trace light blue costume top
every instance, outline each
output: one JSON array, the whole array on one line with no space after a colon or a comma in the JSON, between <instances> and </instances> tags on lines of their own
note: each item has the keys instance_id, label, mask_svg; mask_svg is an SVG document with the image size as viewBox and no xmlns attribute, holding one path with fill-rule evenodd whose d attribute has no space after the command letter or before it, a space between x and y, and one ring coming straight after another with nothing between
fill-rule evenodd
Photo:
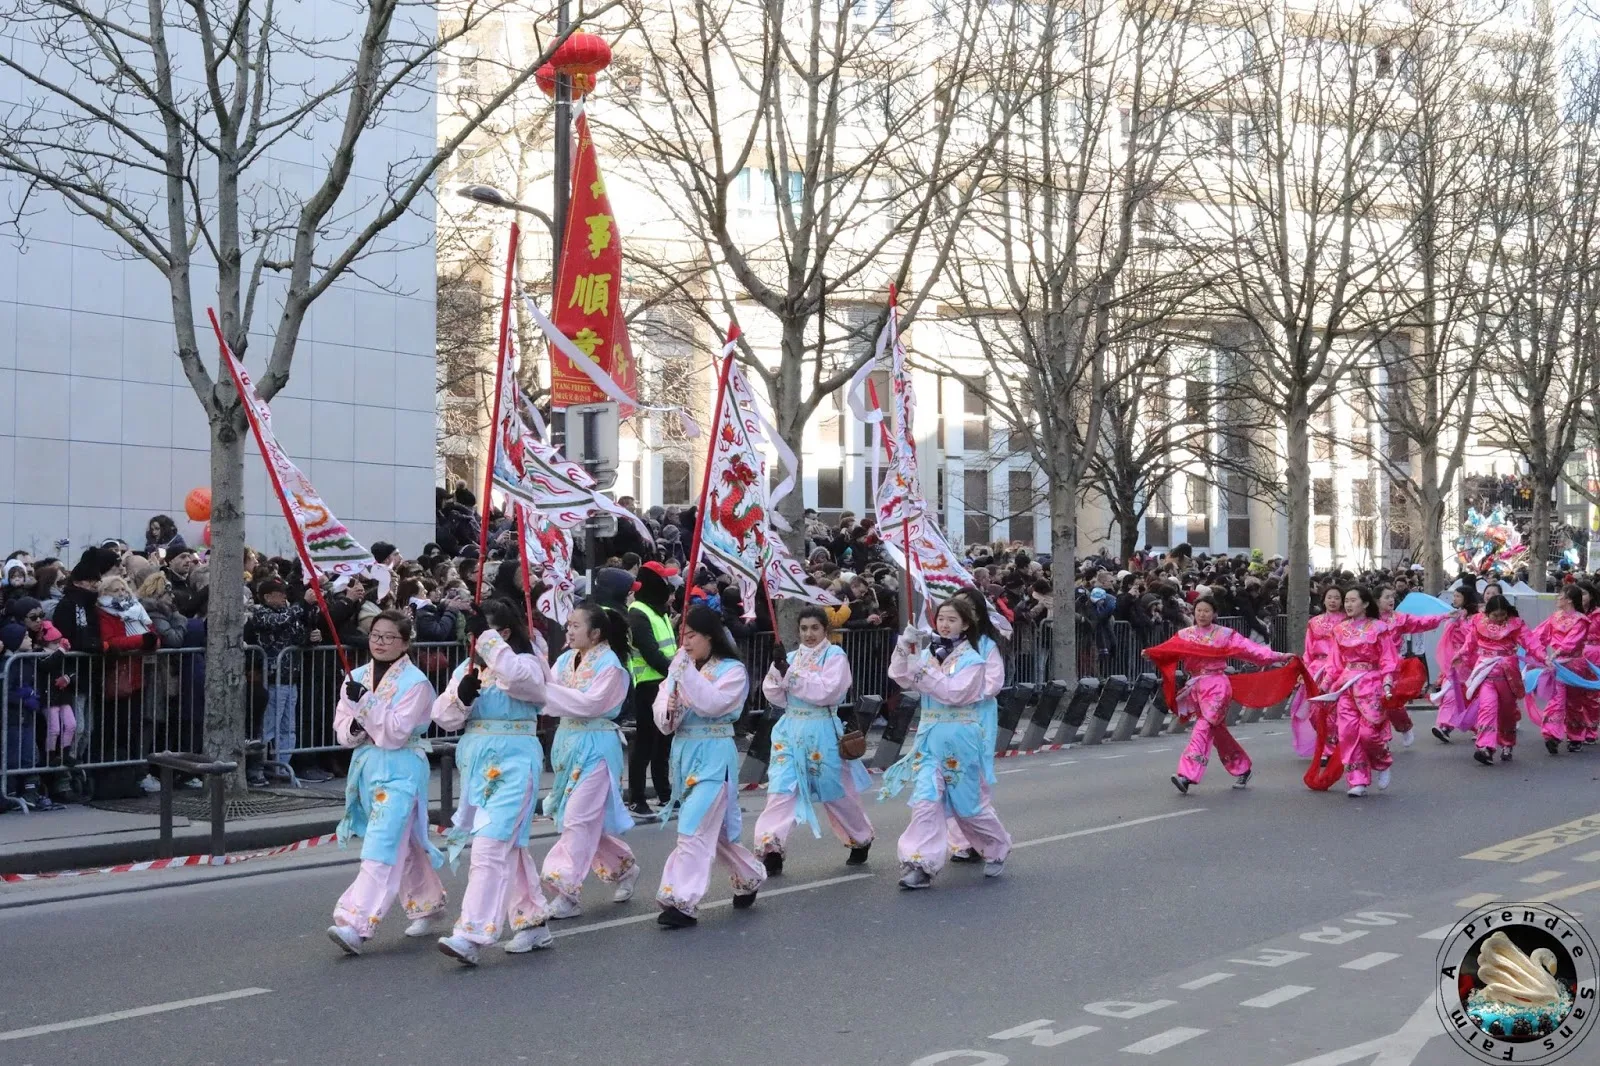
<instances>
[{"instance_id":1,"label":"light blue costume top","mask_svg":"<svg viewBox=\"0 0 1600 1066\"><path fill-rule=\"evenodd\" d=\"M734 739L734 722L742 715L750 683L744 665L736 659L712 659L700 668L679 668L662 684L656 705L664 709L676 680L683 715L673 735L669 764L673 798L662 825L677 811L680 834L693 835L723 790L738 781L738 755ZM736 843L742 831L742 818L736 795L729 795L723 815L723 839Z\"/></svg>"},{"instance_id":2,"label":"light blue costume top","mask_svg":"<svg viewBox=\"0 0 1600 1066\"><path fill-rule=\"evenodd\" d=\"M924 691L921 695L922 710L913 750L887 769L879 799L898 794L908 783L913 786L909 802L941 802L947 815L976 816L983 808L980 783L985 773L984 749L985 735L980 719L981 698L962 705L946 704ZM962 640L941 665L928 648L919 653L918 664L951 678L968 669L984 670L985 658L973 647ZM993 742L989 741L988 749L992 756Z\"/></svg>"},{"instance_id":3,"label":"light blue costume top","mask_svg":"<svg viewBox=\"0 0 1600 1066\"><path fill-rule=\"evenodd\" d=\"M605 811L604 832L618 836L635 825L621 798L620 783L624 764L621 737L615 722L628 697L631 677L610 646L590 649L579 662L579 652L569 649L557 659L544 713L561 718L552 747L553 785L543 804L543 813L553 818L558 831L563 830L566 803L585 775L593 772L609 774L609 794Z\"/></svg>"},{"instance_id":4,"label":"light blue costume top","mask_svg":"<svg viewBox=\"0 0 1600 1066\"><path fill-rule=\"evenodd\" d=\"M786 709L772 729L768 795L788 793L796 795L795 822L807 824L818 839L822 833L814 805L844 798L843 775L847 773L858 792L870 788L870 776L859 760L843 761L837 747L845 729L837 713L838 703L848 691L851 680L847 655L841 647L827 642L820 653L804 647L788 652L789 670L783 678L782 706ZM831 703L807 701L802 695L831 699Z\"/></svg>"},{"instance_id":5,"label":"light blue costume top","mask_svg":"<svg viewBox=\"0 0 1600 1066\"><path fill-rule=\"evenodd\" d=\"M376 688L371 685L373 664L369 663L353 671L351 678L369 690L358 707L364 723L372 723L366 737L353 752L347 777L345 813L335 832L341 847L354 835L362 838L361 858L394 866L408 834L423 847L435 868L443 863L443 855L428 841L427 824L429 769L424 733L429 724L424 706L431 708L434 692L425 674L407 659L391 665ZM396 746L382 747L373 739L375 732ZM379 721L392 726L388 730L378 726Z\"/></svg>"}]
</instances>

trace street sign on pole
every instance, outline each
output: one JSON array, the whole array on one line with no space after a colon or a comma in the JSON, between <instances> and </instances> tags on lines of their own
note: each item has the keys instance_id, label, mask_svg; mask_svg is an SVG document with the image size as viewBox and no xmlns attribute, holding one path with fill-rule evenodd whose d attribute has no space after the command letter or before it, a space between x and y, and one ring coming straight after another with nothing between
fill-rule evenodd
<instances>
[{"instance_id":1,"label":"street sign on pole","mask_svg":"<svg viewBox=\"0 0 1600 1066\"><path fill-rule=\"evenodd\" d=\"M572 406L565 409L566 454L583 465L594 476L600 489L609 489L615 482L620 453L620 431L618 405L614 402Z\"/></svg>"}]
</instances>

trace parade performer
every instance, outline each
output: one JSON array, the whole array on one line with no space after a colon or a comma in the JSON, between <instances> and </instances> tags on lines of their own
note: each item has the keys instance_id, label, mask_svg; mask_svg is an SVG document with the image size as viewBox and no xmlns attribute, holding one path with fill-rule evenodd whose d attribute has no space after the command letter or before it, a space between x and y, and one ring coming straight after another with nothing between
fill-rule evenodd
<instances>
[{"instance_id":1,"label":"parade performer","mask_svg":"<svg viewBox=\"0 0 1600 1066\"><path fill-rule=\"evenodd\" d=\"M1587 660L1600 672L1600 589L1590 582L1580 582L1579 586L1585 597L1585 613L1589 624L1584 653ZM1590 744L1600 741L1600 695L1596 695L1589 701L1588 716L1583 741Z\"/></svg>"},{"instance_id":2,"label":"parade performer","mask_svg":"<svg viewBox=\"0 0 1600 1066\"><path fill-rule=\"evenodd\" d=\"M890 658L889 677L907 690L919 693L923 704L913 750L887 770L880 799L895 795L910 783L912 820L898 841L897 853L903 872L898 884L907 889L928 888L948 857L946 817L953 817L963 834L985 861L984 876L1000 876L1011 847L1011 837L984 796L984 734L980 713L987 682L985 659L972 642L977 629L977 615L967 600L952 598L940 606L935 616L936 640L919 652L920 632L909 625Z\"/></svg>"},{"instance_id":3,"label":"parade performer","mask_svg":"<svg viewBox=\"0 0 1600 1066\"><path fill-rule=\"evenodd\" d=\"M1182 794L1203 778L1211 749L1215 747L1226 771L1235 777L1234 788L1246 788L1252 772L1251 760L1226 727L1226 713L1232 700L1253 707L1268 707L1288 697L1296 683L1302 683L1314 696L1321 690L1297 657L1277 652L1229 628L1215 624L1216 606L1209 597L1200 597L1193 606L1196 625L1180 630L1174 637L1145 651L1162 675L1166 701L1181 720L1199 716L1178 765L1178 772L1169 779ZM1230 676L1225 671L1230 657L1261 665L1278 664L1285 668ZM1180 693L1176 686L1176 672L1180 663L1191 677Z\"/></svg>"},{"instance_id":4,"label":"parade performer","mask_svg":"<svg viewBox=\"0 0 1600 1066\"><path fill-rule=\"evenodd\" d=\"M568 648L556 662L542 714L561 718L551 751L554 779L542 813L552 817L561 835L544 859L543 886L552 894L551 916L560 920L581 914L579 900L582 884L591 869L602 881L615 886L614 903L630 901L641 871L629 847L620 836L635 825L622 800L623 745L615 721L628 699L631 677L625 665L629 658L628 624L622 614L588 600L572 610L565 628Z\"/></svg>"},{"instance_id":5,"label":"parade performer","mask_svg":"<svg viewBox=\"0 0 1600 1066\"><path fill-rule=\"evenodd\" d=\"M1302 758L1317 757L1325 767L1337 748L1337 732L1332 720L1334 708L1326 702L1313 702L1304 685L1298 686L1291 701L1290 714L1292 741L1296 755ZM1332 682L1329 660L1333 629L1343 620L1343 589L1331 587L1324 592L1323 613L1311 618L1307 624L1304 647L1301 657L1307 671L1321 689L1326 690ZM1325 739L1319 752L1317 738L1319 733Z\"/></svg>"},{"instance_id":6,"label":"parade performer","mask_svg":"<svg viewBox=\"0 0 1600 1066\"><path fill-rule=\"evenodd\" d=\"M1433 734L1441 743L1449 743L1455 729L1475 727L1476 719L1464 696L1466 676L1470 674L1473 665L1470 661L1460 660L1457 655L1465 638L1465 627L1479 609L1479 601L1475 587L1467 585L1455 590L1452 597L1452 611L1443 625L1435 656L1440 668L1440 686L1429 698L1438 708Z\"/></svg>"},{"instance_id":7,"label":"parade performer","mask_svg":"<svg viewBox=\"0 0 1600 1066\"><path fill-rule=\"evenodd\" d=\"M1589 630L1589 620L1583 612L1584 592L1576 586L1567 586L1558 599L1556 611L1532 631L1532 641L1546 649L1547 669L1541 673L1532 696L1542 707L1531 705L1530 712L1540 726L1547 751L1552 755L1559 753L1561 741L1567 741L1569 753L1581 751L1592 714L1590 703L1596 696L1593 691L1565 683L1558 676L1557 665L1588 681L1596 680L1596 671L1584 654Z\"/></svg>"},{"instance_id":8,"label":"parade performer","mask_svg":"<svg viewBox=\"0 0 1600 1066\"><path fill-rule=\"evenodd\" d=\"M537 735L538 706L544 701L548 669L542 636L529 637L522 607L504 599L489 600L471 624L477 635L472 658L458 667L433 707L432 719L447 731L465 728L455 753L463 793L447 838L452 869L470 842L471 863L460 915L450 935L438 939L438 950L468 966L477 964L481 947L495 944L505 929L513 933L504 950L517 954L548 947L554 942L546 922L550 914L539 886L538 867L527 848L544 762L544 750Z\"/></svg>"},{"instance_id":9,"label":"parade performer","mask_svg":"<svg viewBox=\"0 0 1600 1066\"><path fill-rule=\"evenodd\" d=\"M446 909L445 891L436 871L444 857L427 839L428 765L422 734L428 726L435 694L425 675L407 658L413 626L405 614L386 610L373 619L368 636L372 661L349 674L335 713L335 736L342 746L355 749L348 769L345 813L335 833L342 847L351 835L363 837L360 870L338 902L328 936L349 955L358 955L395 899L403 893L409 936L425 936L434 931L430 919Z\"/></svg>"},{"instance_id":10,"label":"parade performer","mask_svg":"<svg viewBox=\"0 0 1600 1066\"><path fill-rule=\"evenodd\" d=\"M1319 699L1336 703L1339 756L1345 767L1348 796L1362 798L1374 782L1381 791L1390 785L1393 758L1387 750L1392 728L1383 701L1393 694L1393 680L1399 666L1396 642L1390 638L1388 627L1379 617L1378 599L1365 587L1353 587L1345 593L1345 618L1334 630L1330 659L1334 679L1329 691Z\"/></svg>"},{"instance_id":11,"label":"parade performer","mask_svg":"<svg viewBox=\"0 0 1600 1066\"><path fill-rule=\"evenodd\" d=\"M742 821L736 793L738 752L734 742L734 722L742 712L749 688L748 674L718 612L701 603L688 609L682 643L652 708L658 727L673 737L670 758L672 804L662 812L664 825L676 809L679 820L677 844L667 859L656 899L662 910L657 923L673 929L696 925L698 907L707 889L713 861L720 860L730 868L736 910L750 907L767 876L763 865L739 843Z\"/></svg>"},{"instance_id":12,"label":"parade performer","mask_svg":"<svg viewBox=\"0 0 1600 1066\"><path fill-rule=\"evenodd\" d=\"M1465 705L1476 710L1476 743L1474 757L1481 765L1492 765L1497 745L1502 763L1511 760L1515 744L1515 727L1521 716L1519 705L1525 694L1517 654L1519 646L1537 659L1543 656L1532 634L1504 596L1495 596L1486 601L1483 614L1472 617L1466 625L1456 660L1473 664L1463 690Z\"/></svg>"},{"instance_id":13,"label":"parade performer","mask_svg":"<svg viewBox=\"0 0 1600 1066\"><path fill-rule=\"evenodd\" d=\"M756 848L770 876L782 872L790 832L795 824L807 824L816 838L822 837L815 806L821 804L834 834L850 850L847 865L865 864L875 833L860 801L860 793L869 787L871 779L859 760L844 760L839 753L839 741L845 731L836 711L852 684L851 668L843 648L830 642L827 615L823 607L809 605L798 614L801 647L774 662L762 684L768 703L785 711L772 728L766 804L755 825Z\"/></svg>"},{"instance_id":14,"label":"parade performer","mask_svg":"<svg viewBox=\"0 0 1600 1066\"><path fill-rule=\"evenodd\" d=\"M982 800L985 805L991 804L993 786L996 780L994 767L998 730L998 694L1005 685L1005 668L1000 646L1000 635L991 618L987 601L976 588L966 587L956 591L952 597L963 599L972 607L976 623L976 649L985 659L985 682L982 700L979 705L979 720L984 733L984 776L981 785ZM983 859L966 839L955 818L946 818L950 861L960 863L979 863Z\"/></svg>"},{"instance_id":15,"label":"parade performer","mask_svg":"<svg viewBox=\"0 0 1600 1066\"><path fill-rule=\"evenodd\" d=\"M1415 740L1414 723L1407 709L1408 701L1424 695L1428 680L1425 662L1421 659L1404 657L1402 653L1405 636L1433 631L1445 622L1447 615L1415 615L1396 611L1396 591L1390 586L1383 586L1378 593L1379 618L1388 628L1384 638L1391 643L1394 657L1399 666L1393 681L1393 693L1384 699L1384 709L1393 731L1399 736L1403 747L1410 748Z\"/></svg>"}]
</instances>

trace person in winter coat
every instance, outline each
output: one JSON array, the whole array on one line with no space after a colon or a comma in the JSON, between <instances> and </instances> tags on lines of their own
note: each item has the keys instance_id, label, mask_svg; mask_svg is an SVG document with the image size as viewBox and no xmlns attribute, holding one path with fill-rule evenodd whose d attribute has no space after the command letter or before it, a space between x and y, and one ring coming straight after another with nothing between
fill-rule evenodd
<instances>
[{"instance_id":1,"label":"person in winter coat","mask_svg":"<svg viewBox=\"0 0 1600 1066\"><path fill-rule=\"evenodd\" d=\"M257 587L258 604L252 608L245 627L245 642L261 646L264 659L264 681L267 695L266 708L261 735L264 742L273 749L273 777L288 779L288 762L297 740L296 715L298 706L300 657L296 650L308 643L320 643L321 634L308 618L304 604L289 602L286 584L279 578L269 578Z\"/></svg>"},{"instance_id":2,"label":"person in winter coat","mask_svg":"<svg viewBox=\"0 0 1600 1066\"><path fill-rule=\"evenodd\" d=\"M168 649L183 648L186 631L186 620L176 607L174 594L169 581L161 571L152 571L138 587L138 594L141 605L149 617L152 631L156 633L160 647Z\"/></svg>"},{"instance_id":3,"label":"person in winter coat","mask_svg":"<svg viewBox=\"0 0 1600 1066\"><path fill-rule=\"evenodd\" d=\"M414 606L414 617L416 628L417 640L422 643L449 643L457 640L461 619L457 611L445 601L443 590L434 585L426 589L427 599Z\"/></svg>"},{"instance_id":4,"label":"person in winter coat","mask_svg":"<svg viewBox=\"0 0 1600 1066\"><path fill-rule=\"evenodd\" d=\"M3 564L3 580L0 580L0 604L8 604L14 599L31 594L32 578L28 564L21 559L13 558Z\"/></svg>"},{"instance_id":5,"label":"person in winter coat","mask_svg":"<svg viewBox=\"0 0 1600 1066\"><path fill-rule=\"evenodd\" d=\"M118 564L116 553L106 549L90 548L85 551L70 573L68 586L52 617L52 622L74 650L93 653L101 651L100 624L97 601L99 594L98 588L101 578Z\"/></svg>"},{"instance_id":6,"label":"person in winter coat","mask_svg":"<svg viewBox=\"0 0 1600 1066\"><path fill-rule=\"evenodd\" d=\"M164 514L153 516L149 521L146 534L145 555L159 562L170 555L185 548L186 545L172 518Z\"/></svg>"},{"instance_id":7,"label":"person in winter coat","mask_svg":"<svg viewBox=\"0 0 1600 1066\"><path fill-rule=\"evenodd\" d=\"M143 708L146 660L143 653L154 652L160 643L151 619L124 578L113 573L100 580L96 605L96 619L99 649L109 657L103 668L103 718L101 726L121 749L114 753L119 758L141 757L147 749ZM152 774L141 780L141 788L148 792L159 791L159 784Z\"/></svg>"}]
</instances>

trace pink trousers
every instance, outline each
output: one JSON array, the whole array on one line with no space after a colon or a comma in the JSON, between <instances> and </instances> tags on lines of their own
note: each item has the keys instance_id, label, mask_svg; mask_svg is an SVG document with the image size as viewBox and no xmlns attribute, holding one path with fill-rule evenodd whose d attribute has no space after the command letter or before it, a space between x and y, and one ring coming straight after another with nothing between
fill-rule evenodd
<instances>
[{"instance_id":1,"label":"pink trousers","mask_svg":"<svg viewBox=\"0 0 1600 1066\"><path fill-rule=\"evenodd\" d=\"M1557 683L1545 711L1541 732L1544 738L1561 741L1569 740L1582 742L1587 738L1591 716L1591 692Z\"/></svg>"},{"instance_id":2,"label":"pink trousers","mask_svg":"<svg viewBox=\"0 0 1600 1066\"><path fill-rule=\"evenodd\" d=\"M362 860L356 878L339 899L334 912L334 924L351 927L364 939L371 937L385 914L397 898L402 898L404 913L412 920L444 912L446 902L445 889L426 852L416 840L408 836L402 846L397 864L391 865L372 860Z\"/></svg>"},{"instance_id":3,"label":"pink trousers","mask_svg":"<svg viewBox=\"0 0 1600 1066\"><path fill-rule=\"evenodd\" d=\"M519 847L514 842L518 833L514 830L512 840L494 840L478 834L472 840L468 885L463 895L461 913L453 929L454 934L480 946L495 943L504 929L514 932L544 924L548 917L547 903L538 888L540 878L537 864L527 848ZM536 788L530 786L518 817L518 828L531 816Z\"/></svg>"},{"instance_id":4,"label":"pink trousers","mask_svg":"<svg viewBox=\"0 0 1600 1066\"><path fill-rule=\"evenodd\" d=\"M1476 726L1476 747L1491 749L1497 746L1514 747L1516 742L1515 728L1520 716L1516 700L1508 682L1496 673L1483 680L1474 695L1473 704L1477 711Z\"/></svg>"},{"instance_id":5,"label":"pink trousers","mask_svg":"<svg viewBox=\"0 0 1600 1066\"><path fill-rule=\"evenodd\" d=\"M1364 686L1359 683L1341 693L1337 705L1337 723L1340 753L1345 763L1347 785L1352 786L1366 786L1371 784L1374 772L1389 769L1394 761L1388 747L1391 736L1390 718L1378 699L1365 692L1357 693Z\"/></svg>"},{"instance_id":6,"label":"pink trousers","mask_svg":"<svg viewBox=\"0 0 1600 1066\"><path fill-rule=\"evenodd\" d=\"M972 845L955 817L947 815L946 822L948 853L952 855L972 849ZM992 803L992 794L991 787L987 781L980 781L980 796L983 804L987 809Z\"/></svg>"},{"instance_id":7,"label":"pink trousers","mask_svg":"<svg viewBox=\"0 0 1600 1066\"><path fill-rule=\"evenodd\" d=\"M897 857L903 868L919 868L931 877L936 876L946 862L952 841L946 823L946 811L943 801L943 783L939 781L940 798L939 802L921 801L911 803L912 818L897 842ZM979 812L971 817L952 816L962 847L973 847L986 861L1005 861L1011 848L1011 837L986 799Z\"/></svg>"},{"instance_id":8,"label":"pink trousers","mask_svg":"<svg viewBox=\"0 0 1600 1066\"><path fill-rule=\"evenodd\" d=\"M845 795L839 799L820 803L831 829L838 840L848 848L869 846L874 838L874 832L847 765L841 772L841 780ZM774 793L769 791L764 809L758 818L754 830L757 854L786 854L789 835L796 824L794 813L797 803L797 796L791 792Z\"/></svg>"},{"instance_id":9,"label":"pink trousers","mask_svg":"<svg viewBox=\"0 0 1600 1066\"><path fill-rule=\"evenodd\" d=\"M1393 730L1398 733L1404 733L1410 731L1414 728L1414 723L1405 706L1397 707L1386 712L1388 720Z\"/></svg>"},{"instance_id":10,"label":"pink trousers","mask_svg":"<svg viewBox=\"0 0 1600 1066\"><path fill-rule=\"evenodd\" d=\"M694 834L679 833L675 847L666 860L656 899L659 906L674 908L691 917L695 915L708 887L713 863L719 860L729 867L732 887L736 896L755 893L766 880L765 866L737 841L727 841L722 832L728 804L736 801L732 783L727 783L704 815Z\"/></svg>"},{"instance_id":11,"label":"pink trousers","mask_svg":"<svg viewBox=\"0 0 1600 1066\"><path fill-rule=\"evenodd\" d=\"M47 726L45 750L48 754L57 750L68 751L72 748L76 735L76 718L72 705L55 705L47 708Z\"/></svg>"},{"instance_id":12,"label":"pink trousers","mask_svg":"<svg viewBox=\"0 0 1600 1066\"><path fill-rule=\"evenodd\" d=\"M1202 708L1178 765L1178 774L1192 782L1198 782L1203 778L1209 759L1209 751L1214 745L1226 771L1236 777L1249 771L1253 765L1248 755L1226 727L1226 705L1216 709Z\"/></svg>"},{"instance_id":13,"label":"pink trousers","mask_svg":"<svg viewBox=\"0 0 1600 1066\"><path fill-rule=\"evenodd\" d=\"M622 838L604 832L605 812L612 784L609 769L602 764L589 768L580 782L569 794L562 812L563 831L544 859L543 886L550 891L577 903L586 876L591 869L603 881L614 884L635 865L634 855Z\"/></svg>"}]
</instances>

